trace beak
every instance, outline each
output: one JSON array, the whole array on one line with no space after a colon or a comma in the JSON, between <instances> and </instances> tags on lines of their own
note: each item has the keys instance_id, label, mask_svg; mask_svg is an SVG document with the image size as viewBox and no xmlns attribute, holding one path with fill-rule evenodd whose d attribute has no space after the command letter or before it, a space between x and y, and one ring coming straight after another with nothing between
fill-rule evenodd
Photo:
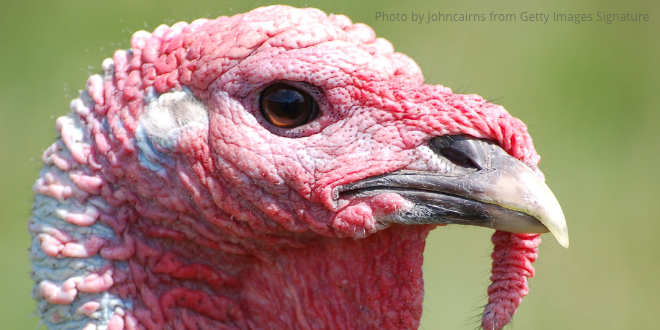
<instances>
[{"instance_id":1,"label":"beak","mask_svg":"<svg viewBox=\"0 0 660 330\"><path fill-rule=\"evenodd\" d=\"M446 136L433 139L429 142L429 147L440 157L453 164L446 173L406 171L401 171L370 178L339 187L338 198L352 198L369 197L385 193L397 193L412 202L413 206L406 210L376 219L385 224L395 223L406 224L459 224L480 226L513 233L551 233L563 247L568 248L569 244L568 230L563 212L555 196L544 182L526 165L509 155L498 146L488 141L462 136Z\"/></svg>"}]
</instances>

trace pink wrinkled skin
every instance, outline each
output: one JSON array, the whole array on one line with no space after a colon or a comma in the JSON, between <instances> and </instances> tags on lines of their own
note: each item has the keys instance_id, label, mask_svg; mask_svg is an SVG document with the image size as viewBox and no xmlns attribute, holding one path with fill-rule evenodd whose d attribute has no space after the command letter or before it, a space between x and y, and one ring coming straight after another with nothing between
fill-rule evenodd
<instances>
[{"instance_id":1,"label":"pink wrinkled skin","mask_svg":"<svg viewBox=\"0 0 660 330\"><path fill-rule=\"evenodd\" d=\"M373 215L391 213L407 207L406 200L393 193L342 204L333 199L334 187L397 170L435 170L419 147L433 137L450 134L466 134L491 140L538 172L538 158L524 124L500 107L474 95L460 95L443 86L424 85L420 68L364 24L353 24L346 16L325 14L319 10L272 6L233 16L158 27L153 33L137 32L132 38L130 51L116 51L112 60L104 62L105 75L92 76L83 95L71 103L72 113L57 120L59 138L43 155L44 168L33 188L38 195L28 228L34 240L31 255L40 316L50 328L121 329L417 329L421 318L423 297L422 255L427 234L433 225L378 227ZM482 323L483 329L500 329L509 322L521 300L528 292L527 279L533 276L540 236L495 232L491 284ZM322 114L315 122L286 132L270 126L261 118L256 100L264 86L277 81L298 82L319 92ZM146 155L140 140L147 105L161 93L185 91L195 96L206 109L208 121L195 122L170 135L152 140L157 156Z\"/></svg>"}]
</instances>

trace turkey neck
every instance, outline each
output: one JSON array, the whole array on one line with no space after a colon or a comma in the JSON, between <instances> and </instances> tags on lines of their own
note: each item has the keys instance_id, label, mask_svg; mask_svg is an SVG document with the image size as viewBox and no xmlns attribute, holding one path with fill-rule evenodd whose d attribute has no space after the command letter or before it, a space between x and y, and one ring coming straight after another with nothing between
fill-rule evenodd
<instances>
[{"instance_id":1,"label":"turkey neck","mask_svg":"<svg viewBox=\"0 0 660 330\"><path fill-rule=\"evenodd\" d=\"M317 234L306 234L298 247L280 247L269 254L256 257L248 255L233 255L184 242L174 243L171 238L137 239L136 255L129 260L130 272L128 277L113 289L123 296L131 296L135 304L134 315L139 321L173 325L188 320L201 328L226 329L417 329L422 314L423 290L422 266L425 240L433 226L405 226L395 225L362 239L325 237Z\"/></svg>"},{"instance_id":2,"label":"turkey neck","mask_svg":"<svg viewBox=\"0 0 660 330\"><path fill-rule=\"evenodd\" d=\"M258 262L246 270L240 300L250 325L262 324L273 324L272 330L285 326L291 329L417 329L422 312L423 292L422 268L425 239L433 226L393 226L363 239L322 237L315 241L309 241L304 248L283 250L272 262ZM270 323L275 320L278 324Z\"/></svg>"}]
</instances>

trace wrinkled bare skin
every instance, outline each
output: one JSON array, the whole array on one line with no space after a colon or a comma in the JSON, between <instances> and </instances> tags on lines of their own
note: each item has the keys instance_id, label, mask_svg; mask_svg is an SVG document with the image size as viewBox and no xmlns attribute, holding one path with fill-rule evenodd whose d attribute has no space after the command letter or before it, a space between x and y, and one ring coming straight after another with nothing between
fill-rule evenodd
<instances>
[{"instance_id":1,"label":"wrinkled bare skin","mask_svg":"<svg viewBox=\"0 0 660 330\"><path fill-rule=\"evenodd\" d=\"M424 144L435 136L462 134L490 140L537 172L538 158L524 124L500 107L474 95L460 95L443 86L424 85L420 68L363 24L353 24L346 16L328 15L318 10L273 6L234 16L158 27L153 33L138 32L132 37L130 50L117 52L103 63L104 74L91 77L83 94L71 103L72 113L57 120L58 139L43 155L44 167L34 187L36 194L29 230L32 235L33 295L39 302L38 313L49 329L417 329L422 312L423 292L422 266L425 238L434 225L382 226L374 219L407 208L407 200L392 193L359 200L336 200L332 192L338 186L397 170L442 171L445 165ZM500 329L507 324L528 288L540 238L535 235L495 232L492 284L483 320L484 329ZM270 83L288 81L316 97L322 114L310 124L286 130L272 126L259 113L258 96Z\"/></svg>"}]
</instances>

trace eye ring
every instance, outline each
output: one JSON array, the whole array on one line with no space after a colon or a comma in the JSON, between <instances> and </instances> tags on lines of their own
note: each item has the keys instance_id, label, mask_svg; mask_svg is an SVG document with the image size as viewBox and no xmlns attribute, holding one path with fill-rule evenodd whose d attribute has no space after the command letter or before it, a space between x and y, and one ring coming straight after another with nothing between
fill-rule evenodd
<instances>
[{"instance_id":1,"label":"eye ring","mask_svg":"<svg viewBox=\"0 0 660 330\"><path fill-rule=\"evenodd\" d=\"M318 113L319 106L314 98L307 92L299 88L283 83L275 83L264 89L260 96L259 106L263 117L273 125L279 128L293 128L304 125L312 121Z\"/></svg>"}]
</instances>

